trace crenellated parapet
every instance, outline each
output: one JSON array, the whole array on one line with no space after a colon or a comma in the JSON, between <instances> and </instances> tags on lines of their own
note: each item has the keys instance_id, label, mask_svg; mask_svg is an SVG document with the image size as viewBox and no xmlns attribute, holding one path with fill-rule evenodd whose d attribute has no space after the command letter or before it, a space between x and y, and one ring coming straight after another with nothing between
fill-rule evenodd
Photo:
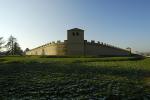
<instances>
[{"instance_id":1,"label":"crenellated parapet","mask_svg":"<svg viewBox=\"0 0 150 100\"><path fill-rule=\"evenodd\" d=\"M118 49L128 51L128 50L120 48L116 46L112 45L102 42L99 41L95 42L95 40L91 40L90 42L86 40L84 40L85 45L89 45L99 47L104 47Z\"/></svg>"},{"instance_id":2,"label":"crenellated parapet","mask_svg":"<svg viewBox=\"0 0 150 100\"><path fill-rule=\"evenodd\" d=\"M57 45L55 46L59 45L63 45L64 44L65 45L67 41L68 40L64 40L63 42L59 40L55 41L57 42L54 41L50 42L35 48L34 48L29 51L33 50L40 49L51 46L54 46Z\"/></svg>"}]
</instances>

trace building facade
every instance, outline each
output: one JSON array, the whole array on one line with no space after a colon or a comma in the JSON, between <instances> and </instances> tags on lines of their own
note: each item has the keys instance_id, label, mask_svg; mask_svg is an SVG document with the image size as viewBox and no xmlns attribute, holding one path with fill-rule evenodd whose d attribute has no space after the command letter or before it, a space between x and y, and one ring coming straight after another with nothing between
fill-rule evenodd
<instances>
[{"instance_id":1,"label":"building facade","mask_svg":"<svg viewBox=\"0 0 150 100\"><path fill-rule=\"evenodd\" d=\"M75 28L67 31L67 40L64 40L64 42L59 41L46 44L30 50L26 52L26 55L57 55L59 56L72 55L70 56L74 55L79 56L77 55L88 56L127 56L131 54L131 49L125 49L119 48L108 44L102 43L104 42L99 42L95 43L95 41L88 42L87 40L84 40L84 30L76 28Z\"/></svg>"}]
</instances>

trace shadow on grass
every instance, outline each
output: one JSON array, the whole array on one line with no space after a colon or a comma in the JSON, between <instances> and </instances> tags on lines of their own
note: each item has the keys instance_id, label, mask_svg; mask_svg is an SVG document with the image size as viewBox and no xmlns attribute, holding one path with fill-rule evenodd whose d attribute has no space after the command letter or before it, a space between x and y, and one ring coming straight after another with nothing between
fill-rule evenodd
<instances>
[{"instance_id":1,"label":"shadow on grass","mask_svg":"<svg viewBox=\"0 0 150 100\"><path fill-rule=\"evenodd\" d=\"M119 58L112 58L114 59L110 58L107 58L97 59L83 60L77 60L73 61L73 63L77 63L90 62L111 62L124 61L138 61L146 59L144 58L130 57L132 58L123 58L117 59Z\"/></svg>"},{"instance_id":2,"label":"shadow on grass","mask_svg":"<svg viewBox=\"0 0 150 100\"><path fill-rule=\"evenodd\" d=\"M101 75L116 76L121 76L126 77L132 80L133 77L133 82L127 82L124 80L119 81L121 85L122 83L123 89L123 93L127 96L131 93L127 92L126 94L126 90L133 91L133 92L138 91L135 89L141 89L140 87L136 86L137 84L134 79L139 80L140 80L140 78L149 76L150 72L145 70L131 69L118 69L117 66L105 67L91 67L83 65L80 63L69 63L67 64L55 62L47 63L41 63L34 61L27 62L25 63L17 61L13 61L13 62L6 63L2 63L0 66L0 77L1 75L0 82L0 89L4 92L0 92L0 96L6 97L10 97L12 99L11 97L19 97L19 98L31 96L36 97L52 97L52 95L56 99L58 96L63 98L64 95L70 97L82 97L84 96L88 98L91 98L86 96L90 95L91 95L91 97L96 97L98 98L108 96L106 100L120 100L118 99L123 97L119 95L113 95L113 94L112 90L117 89L119 85L117 82L112 83L112 81L111 76L109 80L104 78L100 79ZM98 75L100 75L96 82L91 80ZM143 95L145 93L143 87L142 90L139 90L143 92ZM41 80L50 80L48 84L47 82ZM142 93L137 93L137 97L140 94ZM72 76L76 74L76 77ZM139 82L138 85L142 85Z\"/></svg>"},{"instance_id":3,"label":"shadow on grass","mask_svg":"<svg viewBox=\"0 0 150 100\"><path fill-rule=\"evenodd\" d=\"M5 59L0 58L0 63L2 63L7 60Z\"/></svg>"},{"instance_id":4,"label":"shadow on grass","mask_svg":"<svg viewBox=\"0 0 150 100\"><path fill-rule=\"evenodd\" d=\"M27 63L23 63L18 61L14 61L12 62L6 63L2 63L0 69L0 74L4 74L6 75L18 73L32 72L34 73L38 72L45 73L56 73L73 74L85 74L96 75L100 74L116 76L121 76L131 78L139 78L139 79L143 77L150 77L150 71L142 69L128 68L121 68L121 66L112 66L108 67L102 66L96 67L98 66L90 66L82 65L81 63L77 63L73 62L74 63L65 64L62 62L60 63L56 62L44 63L40 63L35 61L31 61Z\"/></svg>"}]
</instances>

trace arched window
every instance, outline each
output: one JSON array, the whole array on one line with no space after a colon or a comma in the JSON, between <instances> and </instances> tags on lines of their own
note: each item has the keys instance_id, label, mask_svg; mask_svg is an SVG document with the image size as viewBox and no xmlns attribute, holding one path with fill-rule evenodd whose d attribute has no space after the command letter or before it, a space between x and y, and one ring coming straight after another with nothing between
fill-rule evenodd
<instances>
[{"instance_id":1,"label":"arched window","mask_svg":"<svg viewBox=\"0 0 150 100\"><path fill-rule=\"evenodd\" d=\"M76 32L76 35L79 36L79 34L80 33Z\"/></svg>"},{"instance_id":2,"label":"arched window","mask_svg":"<svg viewBox=\"0 0 150 100\"><path fill-rule=\"evenodd\" d=\"M36 50L35 55L38 55Z\"/></svg>"},{"instance_id":3,"label":"arched window","mask_svg":"<svg viewBox=\"0 0 150 100\"><path fill-rule=\"evenodd\" d=\"M73 36L75 36L75 33L73 31Z\"/></svg>"},{"instance_id":4,"label":"arched window","mask_svg":"<svg viewBox=\"0 0 150 100\"><path fill-rule=\"evenodd\" d=\"M42 49L42 55L45 55L45 51L46 50Z\"/></svg>"}]
</instances>

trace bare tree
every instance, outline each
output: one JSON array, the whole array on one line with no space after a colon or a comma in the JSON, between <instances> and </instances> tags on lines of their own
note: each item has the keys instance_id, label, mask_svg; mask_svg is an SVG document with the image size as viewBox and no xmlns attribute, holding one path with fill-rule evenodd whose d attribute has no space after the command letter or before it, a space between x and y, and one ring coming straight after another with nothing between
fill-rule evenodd
<instances>
[{"instance_id":1,"label":"bare tree","mask_svg":"<svg viewBox=\"0 0 150 100\"><path fill-rule=\"evenodd\" d=\"M14 45L14 54L17 55L22 55L23 54L23 50L22 52L21 48L17 42L15 42Z\"/></svg>"},{"instance_id":2,"label":"bare tree","mask_svg":"<svg viewBox=\"0 0 150 100\"><path fill-rule=\"evenodd\" d=\"M8 54L15 55L17 55L20 54L18 55L22 54L22 51L18 43L17 44L17 39L11 35L8 40L7 44L6 45L8 52Z\"/></svg>"},{"instance_id":3,"label":"bare tree","mask_svg":"<svg viewBox=\"0 0 150 100\"><path fill-rule=\"evenodd\" d=\"M30 50L31 49L27 48L23 51L26 52Z\"/></svg>"},{"instance_id":4,"label":"bare tree","mask_svg":"<svg viewBox=\"0 0 150 100\"><path fill-rule=\"evenodd\" d=\"M7 49L9 54L14 55L14 45L16 41L16 38L11 35L8 39L8 41L6 45Z\"/></svg>"}]
</instances>

